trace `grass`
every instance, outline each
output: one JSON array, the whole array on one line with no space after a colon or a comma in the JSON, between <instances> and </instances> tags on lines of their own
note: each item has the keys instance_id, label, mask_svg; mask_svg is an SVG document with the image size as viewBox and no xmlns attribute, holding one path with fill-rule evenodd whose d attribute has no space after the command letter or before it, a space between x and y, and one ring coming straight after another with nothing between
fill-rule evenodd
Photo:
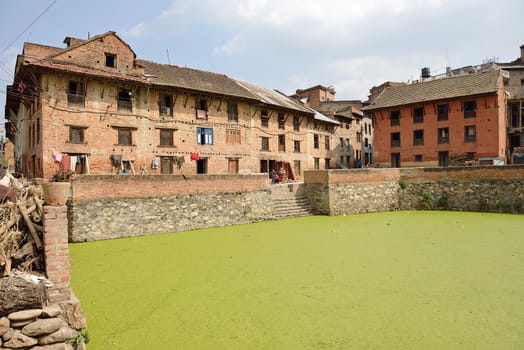
<instances>
[{"instance_id":1,"label":"grass","mask_svg":"<svg viewBox=\"0 0 524 350\"><path fill-rule=\"evenodd\" d=\"M394 212L334 217L309 217L220 228L70 245L73 288L87 317L90 340L89 349L399 349L523 349L524 343L524 215L515 215L432 211L428 212Z\"/></svg>"}]
</instances>

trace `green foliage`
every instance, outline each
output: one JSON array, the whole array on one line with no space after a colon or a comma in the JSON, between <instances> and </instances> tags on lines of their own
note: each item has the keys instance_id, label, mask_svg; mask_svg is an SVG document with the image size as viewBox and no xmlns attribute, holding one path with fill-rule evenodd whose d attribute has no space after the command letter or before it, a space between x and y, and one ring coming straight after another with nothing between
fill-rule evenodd
<instances>
[{"instance_id":1,"label":"green foliage","mask_svg":"<svg viewBox=\"0 0 524 350\"><path fill-rule=\"evenodd\" d=\"M429 204L433 202L433 196L431 192L430 192L427 191L423 193L423 200L424 202Z\"/></svg>"},{"instance_id":2,"label":"green foliage","mask_svg":"<svg viewBox=\"0 0 524 350\"><path fill-rule=\"evenodd\" d=\"M74 173L72 170L68 169L65 168L62 163L58 163L58 166L50 180L50 181L55 182L65 182L69 181L71 177Z\"/></svg>"},{"instance_id":3,"label":"green foliage","mask_svg":"<svg viewBox=\"0 0 524 350\"><path fill-rule=\"evenodd\" d=\"M398 182L399 186L401 189L405 189L407 186L406 182L403 180L399 180Z\"/></svg>"},{"instance_id":4,"label":"green foliage","mask_svg":"<svg viewBox=\"0 0 524 350\"><path fill-rule=\"evenodd\" d=\"M447 208L448 204L448 197L444 195L445 196L440 197L438 200L438 206L442 208Z\"/></svg>"}]
</instances>

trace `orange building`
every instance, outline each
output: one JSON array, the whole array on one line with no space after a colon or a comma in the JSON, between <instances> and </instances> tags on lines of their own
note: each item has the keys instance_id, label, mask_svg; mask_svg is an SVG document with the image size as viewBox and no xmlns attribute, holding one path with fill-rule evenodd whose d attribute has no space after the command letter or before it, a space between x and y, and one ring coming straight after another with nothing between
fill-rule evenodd
<instances>
[{"instance_id":1,"label":"orange building","mask_svg":"<svg viewBox=\"0 0 524 350\"><path fill-rule=\"evenodd\" d=\"M451 76L431 78L409 84L391 84L377 94L363 110L371 114L374 121L374 158L381 166L400 167L427 166L443 166L482 162L506 162L508 143L506 129L506 94L504 88L504 71L491 67L490 69Z\"/></svg>"}]
</instances>

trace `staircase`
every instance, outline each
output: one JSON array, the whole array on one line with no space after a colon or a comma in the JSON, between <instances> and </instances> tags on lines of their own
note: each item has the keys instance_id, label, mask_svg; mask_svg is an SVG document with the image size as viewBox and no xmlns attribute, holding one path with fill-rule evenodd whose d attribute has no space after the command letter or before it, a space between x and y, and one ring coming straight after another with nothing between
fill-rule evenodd
<instances>
[{"instance_id":1,"label":"staircase","mask_svg":"<svg viewBox=\"0 0 524 350\"><path fill-rule=\"evenodd\" d=\"M270 189L272 200L273 219L277 219L312 215L307 199L303 193L303 183L285 183L272 185Z\"/></svg>"}]
</instances>

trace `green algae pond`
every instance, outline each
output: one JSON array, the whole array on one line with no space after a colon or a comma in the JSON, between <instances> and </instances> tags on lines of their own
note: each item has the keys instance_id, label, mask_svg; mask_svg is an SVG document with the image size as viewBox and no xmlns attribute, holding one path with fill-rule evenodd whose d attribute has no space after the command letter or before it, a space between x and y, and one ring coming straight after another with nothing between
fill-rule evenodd
<instances>
[{"instance_id":1,"label":"green algae pond","mask_svg":"<svg viewBox=\"0 0 524 350\"><path fill-rule=\"evenodd\" d=\"M226 227L94 242L71 244L72 285L87 318L90 350L107 349L461 349L524 349L524 215L427 211L423 212L393 212L331 217L315 216Z\"/></svg>"}]
</instances>

